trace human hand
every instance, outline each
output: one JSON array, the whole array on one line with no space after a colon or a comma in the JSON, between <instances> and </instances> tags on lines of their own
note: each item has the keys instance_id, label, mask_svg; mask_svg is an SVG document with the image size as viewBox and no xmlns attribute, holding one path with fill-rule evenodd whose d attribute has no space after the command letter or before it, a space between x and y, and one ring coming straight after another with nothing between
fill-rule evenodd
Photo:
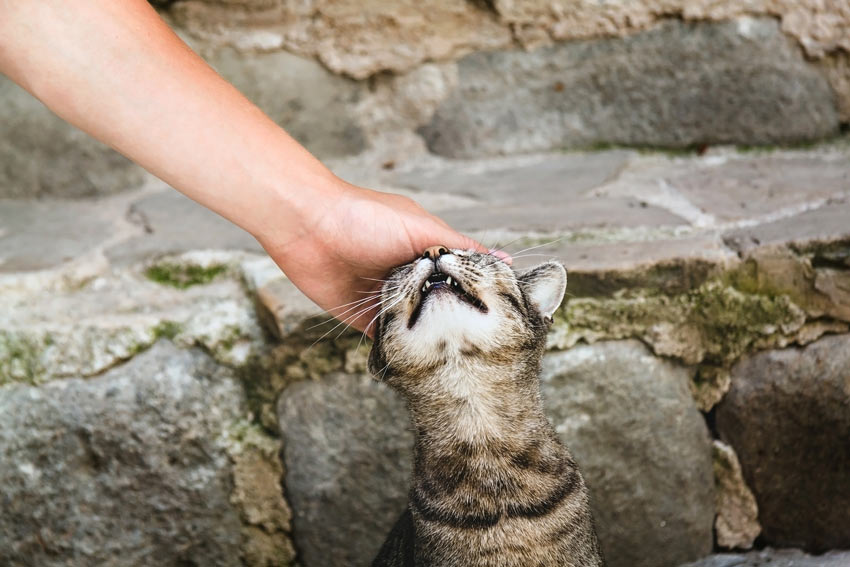
<instances>
[{"instance_id":1,"label":"human hand","mask_svg":"<svg viewBox=\"0 0 850 567\"><path fill-rule=\"evenodd\" d=\"M378 291L386 274L394 267L407 263L420 256L428 246L443 245L449 248L473 249L486 253L487 249L476 241L455 231L440 219L430 214L414 201L405 197L342 184L333 202L311 207L300 215L298 235L293 238L259 237L260 242L298 288L317 304L348 325L372 335L374 318L377 313ZM497 253L504 260L511 261L507 254Z\"/></svg>"}]
</instances>

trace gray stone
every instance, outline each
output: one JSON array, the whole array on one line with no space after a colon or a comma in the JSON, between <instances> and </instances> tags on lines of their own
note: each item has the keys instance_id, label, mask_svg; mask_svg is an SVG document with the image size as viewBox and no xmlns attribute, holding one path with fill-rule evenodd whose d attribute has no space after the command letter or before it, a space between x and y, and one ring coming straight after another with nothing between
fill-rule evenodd
<instances>
[{"instance_id":1,"label":"gray stone","mask_svg":"<svg viewBox=\"0 0 850 567\"><path fill-rule=\"evenodd\" d=\"M244 397L230 374L198 351L181 351L163 341L142 355L93 379L57 381L40 388L14 384L0 388L0 520L0 564L20 566L151 565L202 565L231 566L240 564L240 520L229 500L232 486L230 461L220 441L230 423L244 415Z\"/></svg>"},{"instance_id":2,"label":"gray stone","mask_svg":"<svg viewBox=\"0 0 850 567\"><path fill-rule=\"evenodd\" d=\"M542 203L529 196L525 204L492 205L478 206L468 209L447 211L440 214L441 218L457 229L462 231L483 230L489 227L499 227L515 231L536 232L559 231L579 231L650 227L654 228L684 226L685 220L663 209L629 198L601 198L565 199L557 203Z\"/></svg>"},{"instance_id":3,"label":"gray stone","mask_svg":"<svg viewBox=\"0 0 850 567\"><path fill-rule=\"evenodd\" d=\"M703 556L711 551L714 514L711 442L703 419L694 405L688 387L691 371L652 356L646 347L636 341L600 343L546 355L543 366L542 391L547 412L557 431L575 456L591 490L592 504L602 547L606 560L611 567L658 567L671 566Z\"/></svg>"},{"instance_id":4,"label":"gray stone","mask_svg":"<svg viewBox=\"0 0 850 567\"><path fill-rule=\"evenodd\" d=\"M782 143L821 138L837 134L839 121L834 94L823 73L805 61L800 49L782 33L777 22L769 19L745 19L723 23L685 23L673 20L627 38L583 41L542 48L534 52L510 51L473 54L459 61L459 86L439 107L431 123L421 130L431 149L438 154L457 157L583 146L601 142L678 147L704 143Z\"/></svg>"},{"instance_id":5,"label":"gray stone","mask_svg":"<svg viewBox=\"0 0 850 567\"><path fill-rule=\"evenodd\" d=\"M686 564L680 567L845 567L850 564L850 552L835 551L817 556L807 555L801 551L792 549L776 550L768 548L763 550L742 554L720 554L712 555L698 561Z\"/></svg>"},{"instance_id":6,"label":"gray stone","mask_svg":"<svg viewBox=\"0 0 850 567\"><path fill-rule=\"evenodd\" d=\"M301 381L283 391L278 408L281 433L284 440L284 460L286 471L286 489L293 512L294 539L301 563L306 567L343 567L369 564L405 506L411 468L413 440L404 404L395 393L365 375L332 374L318 381Z\"/></svg>"},{"instance_id":7,"label":"gray stone","mask_svg":"<svg viewBox=\"0 0 850 567\"><path fill-rule=\"evenodd\" d=\"M764 540L773 545L796 547L819 552L834 548L850 548L850 484L847 473L850 465L850 335L825 337L805 347L763 352L745 358L732 368L732 388L718 406L716 424L722 439L734 447L740 461L744 477L757 499Z\"/></svg>"},{"instance_id":8,"label":"gray stone","mask_svg":"<svg viewBox=\"0 0 850 567\"><path fill-rule=\"evenodd\" d=\"M720 160L705 160L709 163L692 162L663 175L666 182L702 211L720 221L737 221L761 217L766 218L789 211L794 212L850 194L850 164L845 153L831 156L786 154L748 157Z\"/></svg>"},{"instance_id":9,"label":"gray stone","mask_svg":"<svg viewBox=\"0 0 850 567\"><path fill-rule=\"evenodd\" d=\"M38 201L0 200L0 272L34 271L52 267L82 256L106 242L115 234L115 219L87 203L62 200Z\"/></svg>"},{"instance_id":10,"label":"gray stone","mask_svg":"<svg viewBox=\"0 0 850 567\"><path fill-rule=\"evenodd\" d=\"M391 178L391 183L415 190L425 195L443 193L467 196L472 200L465 206L436 207L434 211L453 226L464 231L480 230L494 227L519 231L581 230L594 229L675 226L685 224L684 220L664 209L627 196L610 197L590 195L590 191L614 178L625 165L631 153L622 150L596 153L553 154L502 159L480 160L469 162L439 162L436 166L412 168Z\"/></svg>"},{"instance_id":11,"label":"gray stone","mask_svg":"<svg viewBox=\"0 0 850 567\"><path fill-rule=\"evenodd\" d=\"M48 110L43 104L5 77L0 74L0 197L29 198L58 197L86 197L113 193L140 186L144 178L144 171L116 152L67 123Z\"/></svg>"},{"instance_id":12,"label":"gray stone","mask_svg":"<svg viewBox=\"0 0 850 567\"><path fill-rule=\"evenodd\" d=\"M822 206L796 215L751 227L731 230L724 234L724 241L732 248L740 252L748 252L757 247L775 244L788 244L793 248L806 251L819 244L829 244L850 241L850 198L840 198L829 201Z\"/></svg>"},{"instance_id":13,"label":"gray stone","mask_svg":"<svg viewBox=\"0 0 850 567\"><path fill-rule=\"evenodd\" d=\"M612 151L555 153L462 161L458 160L436 160L429 165L418 166L397 173L392 178L394 184L427 193L441 192L468 196L489 203L512 204L526 204L530 201L551 203L583 197L590 190L615 178L635 152L621 150Z\"/></svg>"},{"instance_id":14,"label":"gray stone","mask_svg":"<svg viewBox=\"0 0 850 567\"><path fill-rule=\"evenodd\" d=\"M126 240L107 249L106 254L110 261L117 265L123 266L152 257L178 253L191 250L230 249L261 252L262 248L251 235L208 209L175 191L165 191L144 197L132 204L128 216L144 228L144 234Z\"/></svg>"},{"instance_id":15,"label":"gray stone","mask_svg":"<svg viewBox=\"0 0 850 567\"><path fill-rule=\"evenodd\" d=\"M324 158L358 153L366 147L364 134L356 119L355 106L366 93L366 85L333 74L317 62L282 51L266 53L241 53L231 49L222 49L207 53L202 50L207 60L215 69L292 136L317 156Z\"/></svg>"}]
</instances>

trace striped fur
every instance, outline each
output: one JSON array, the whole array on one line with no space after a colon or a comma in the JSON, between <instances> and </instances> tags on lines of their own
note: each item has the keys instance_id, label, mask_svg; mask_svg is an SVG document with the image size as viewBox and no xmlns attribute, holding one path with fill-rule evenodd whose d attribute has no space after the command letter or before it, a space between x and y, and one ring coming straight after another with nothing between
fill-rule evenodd
<instances>
[{"instance_id":1,"label":"striped fur","mask_svg":"<svg viewBox=\"0 0 850 567\"><path fill-rule=\"evenodd\" d=\"M437 259L423 258L393 271L383 290L384 311L378 319L369 365L374 376L399 391L406 399L415 431L414 472L408 506L372 566L508 567L547 566L593 567L603 565L588 503L588 491L577 466L544 415L537 381L551 317L563 295L567 275L561 265L549 262L519 276L492 256L456 250ZM441 285L423 294L423 286L435 272L452 278L453 286Z\"/></svg>"}]
</instances>

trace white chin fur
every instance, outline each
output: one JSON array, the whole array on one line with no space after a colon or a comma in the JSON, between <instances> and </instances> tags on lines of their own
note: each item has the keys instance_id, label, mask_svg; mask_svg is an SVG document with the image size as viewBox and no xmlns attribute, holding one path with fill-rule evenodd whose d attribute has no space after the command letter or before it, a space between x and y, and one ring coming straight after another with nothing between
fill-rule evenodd
<instances>
[{"instance_id":1,"label":"white chin fur","mask_svg":"<svg viewBox=\"0 0 850 567\"><path fill-rule=\"evenodd\" d=\"M492 312L483 313L466 303L451 293L441 293L428 298L424 305L417 321L413 328L403 334L401 340L404 344L404 352L421 362L431 362L435 357L450 355L465 346L474 345L485 348L498 336L498 315ZM442 343L446 346L442 349L437 347Z\"/></svg>"}]
</instances>

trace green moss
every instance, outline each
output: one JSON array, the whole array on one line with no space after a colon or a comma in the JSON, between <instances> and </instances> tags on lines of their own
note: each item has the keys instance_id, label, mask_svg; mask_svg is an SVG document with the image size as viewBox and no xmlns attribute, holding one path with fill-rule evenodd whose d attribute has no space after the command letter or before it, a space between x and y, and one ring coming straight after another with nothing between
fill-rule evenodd
<instances>
[{"instance_id":1,"label":"green moss","mask_svg":"<svg viewBox=\"0 0 850 567\"><path fill-rule=\"evenodd\" d=\"M595 152L618 150L631 150L646 154L663 154L673 156L693 155L702 152L707 146L703 144L692 144L680 147L629 144L625 144L607 141L597 141L585 146L581 146L576 148L563 148L564 152L580 151Z\"/></svg>"},{"instance_id":2,"label":"green moss","mask_svg":"<svg viewBox=\"0 0 850 567\"><path fill-rule=\"evenodd\" d=\"M45 372L41 358L42 349L46 342L46 337L37 339L30 336L0 330L0 385L8 383L19 382L31 384L36 384L40 382Z\"/></svg>"},{"instance_id":3,"label":"green moss","mask_svg":"<svg viewBox=\"0 0 850 567\"><path fill-rule=\"evenodd\" d=\"M177 322L165 320L155 326L153 330L154 340L161 338L173 339L181 332L181 325Z\"/></svg>"},{"instance_id":4,"label":"green moss","mask_svg":"<svg viewBox=\"0 0 850 567\"><path fill-rule=\"evenodd\" d=\"M192 286L205 284L210 282L228 270L227 265L215 264L208 266L201 266L189 264L179 264L166 262L149 267L145 273L147 278L163 285L167 285L181 289L185 289Z\"/></svg>"},{"instance_id":5,"label":"green moss","mask_svg":"<svg viewBox=\"0 0 850 567\"><path fill-rule=\"evenodd\" d=\"M680 358L690 364L705 362L721 365L738 357L757 340L793 333L805 322L805 314L786 296L771 296L745 293L715 279L685 293L670 296L647 290L637 290L619 293L607 298L575 298L568 301L556 316L555 323L556 346L567 347L580 341L591 342L604 339L639 338L651 344L658 354Z\"/></svg>"}]
</instances>

